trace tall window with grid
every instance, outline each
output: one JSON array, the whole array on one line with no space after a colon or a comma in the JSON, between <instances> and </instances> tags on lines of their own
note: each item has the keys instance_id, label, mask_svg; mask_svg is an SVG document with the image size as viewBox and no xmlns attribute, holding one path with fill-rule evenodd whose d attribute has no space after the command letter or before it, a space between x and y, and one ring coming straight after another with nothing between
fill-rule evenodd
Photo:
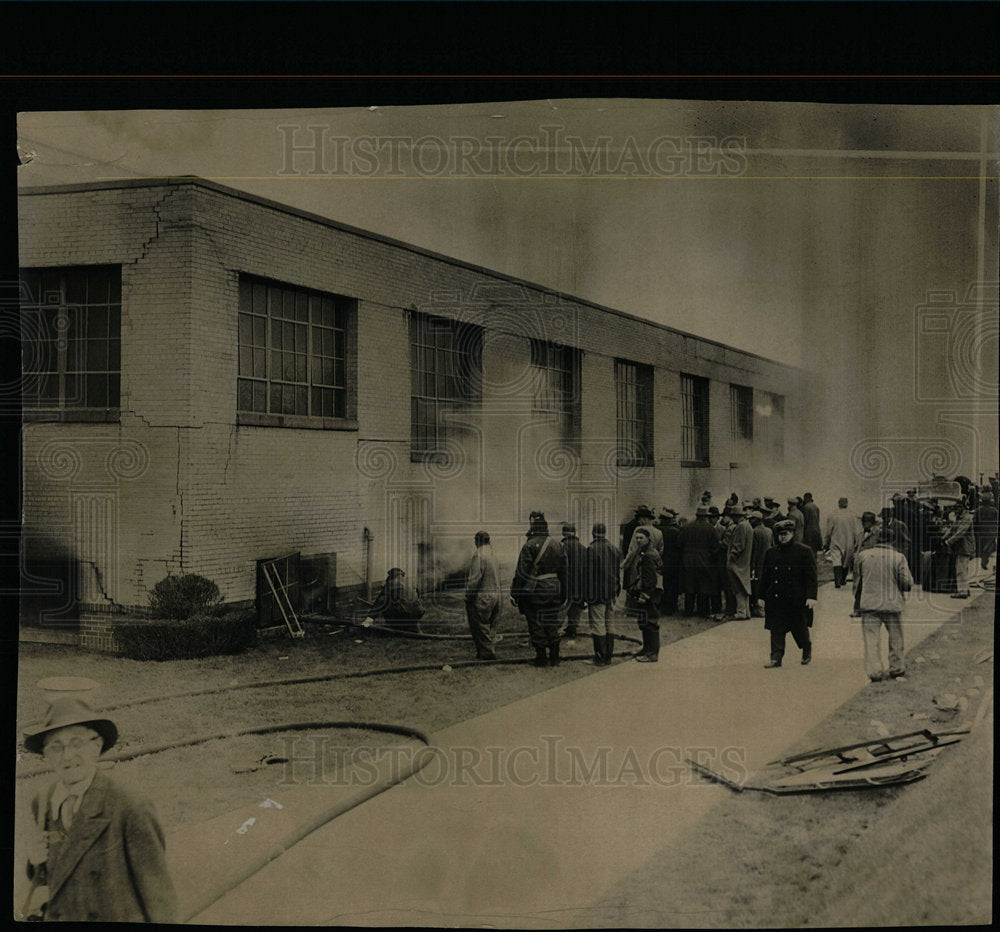
<instances>
[{"instance_id":1,"label":"tall window with grid","mask_svg":"<svg viewBox=\"0 0 1000 932\"><path fill-rule=\"evenodd\" d=\"M681 374L682 423L682 465L709 466L709 382L707 378L691 375Z\"/></svg>"},{"instance_id":2,"label":"tall window with grid","mask_svg":"<svg viewBox=\"0 0 1000 932\"><path fill-rule=\"evenodd\" d=\"M534 388L533 411L540 414L554 416L558 422L561 439L572 449L577 449L580 436L580 407L579 403L580 387L580 352L574 348L536 340L531 343L531 363L534 370Z\"/></svg>"},{"instance_id":3,"label":"tall window with grid","mask_svg":"<svg viewBox=\"0 0 1000 932\"><path fill-rule=\"evenodd\" d=\"M784 421L785 399L782 395L759 391L754 408L758 427L758 440L767 457L773 462L780 463L784 458Z\"/></svg>"},{"instance_id":4,"label":"tall window with grid","mask_svg":"<svg viewBox=\"0 0 1000 932\"><path fill-rule=\"evenodd\" d=\"M653 466L653 367L624 360L615 360L615 371L617 422L617 462L619 466Z\"/></svg>"},{"instance_id":5,"label":"tall window with grid","mask_svg":"<svg viewBox=\"0 0 1000 932\"><path fill-rule=\"evenodd\" d=\"M450 432L454 430L447 422L447 411L460 409L478 401L481 395L482 328L472 324L413 312L410 317L411 383L411 455L418 459L438 452Z\"/></svg>"},{"instance_id":6,"label":"tall window with grid","mask_svg":"<svg viewBox=\"0 0 1000 932\"><path fill-rule=\"evenodd\" d=\"M92 266L21 270L23 404L26 409L101 410L109 413L120 405L121 308L121 270L119 266Z\"/></svg>"},{"instance_id":7,"label":"tall window with grid","mask_svg":"<svg viewBox=\"0 0 1000 932\"><path fill-rule=\"evenodd\" d=\"M731 434L735 444L752 442L754 431L754 419L753 388L731 383L730 388L731 418Z\"/></svg>"},{"instance_id":8,"label":"tall window with grid","mask_svg":"<svg viewBox=\"0 0 1000 932\"><path fill-rule=\"evenodd\" d=\"M239 354L238 411L274 415L297 415L311 418L342 419L349 416L348 354L349 329L353 324L354 300L245 276L241 276L239 287Z\"/></svg>"}]
</instances>

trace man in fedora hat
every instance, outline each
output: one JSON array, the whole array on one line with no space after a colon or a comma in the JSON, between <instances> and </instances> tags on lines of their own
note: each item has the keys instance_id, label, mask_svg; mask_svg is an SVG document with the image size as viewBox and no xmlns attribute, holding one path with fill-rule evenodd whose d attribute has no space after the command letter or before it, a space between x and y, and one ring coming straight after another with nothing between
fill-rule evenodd
<instances>
[{"instance_id":1,"label":"man in fedora hat","mask_svg":"<svg viewBox=\"0 0 1000 932\"><path fill-rule=\"evenodd\" d=\"M817 598L817 575L816 558L811 548L794 541L795 520L787 519L774 526L775 545L766 553L760 588L765 604L765 629L770 632L770 659L765 668L781 668L785 650L786 634L791 633L796 644L802 651L801 664L806 665L811 662L812 648L808 630Z\"/></svg>"},{"instance_id":2,"label":"man in fedora hat","mask_svg":"<svg viewBox=\"0 0 1000 932\"><path fill-rule=\"evenodd\" d=\"M741 505L737 503L730 508L730 516L734 522L728 541L726 568L729 586L735 597L736 610L732 617L737 620L745 620L750 618L751 570L751 560L753 545L753 530Z\"/></svg>"},{"instance_id":3,"label":"man in fedora hat","mask_svg":"<svg viewBox=\"0 0 1000 932\"><path fill-rule=\"evenodd\" d=\"M55 772L56 780L32 799L30 807L33 836L27 844L28 872L33 887L48 886L48 897L43 916L47 921L172 922L176 917L176 895L166 865L163 833L151 803L128 791L96 768L99 757L117 742L118 732L113 721L98 716L81 699L67 698L54 701L42 723L23 732L26 750L42 756Z\"/></svg>"},{"instance_id":4,"label":"man in fedora hat","mask_svg":"<svg viewBox=\"0 0 1000 932\"><path fill-rule=\"evenodd\" d=\"M696 510L695 521L683 526L680 537L680 544L684 597L684 615L690 616L696 613L707 618L711 612L711 600L715 589L715 558L718 542L714 527L710 522L709 506L699 505Z\"/></svg>"}]
</instances>

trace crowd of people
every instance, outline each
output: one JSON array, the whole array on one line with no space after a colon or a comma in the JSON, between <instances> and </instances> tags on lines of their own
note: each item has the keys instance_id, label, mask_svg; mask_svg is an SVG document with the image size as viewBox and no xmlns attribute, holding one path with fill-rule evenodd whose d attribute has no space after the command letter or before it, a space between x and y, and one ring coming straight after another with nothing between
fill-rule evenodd
<instances>
[{"instance_id":1,"label":"crowd of people","mask_svg":"<svg viewBox=\"0 0 1000 932\"><path fill-rule=\"evenodd\" d=\"M605 524L593 524L589 545L580 540L574 523L563 523L560 540L552 537L543 512L532 512L510 587L511 602L525 619L537 666L558 666L562 639L576 636L585 626L593 640L594 664L610 664L614 651L614 614L619 595L625 593L624 613L637 621L643 639L636 661L657 662L659 650L659 619L667 615L699 616L715 622L763 618L771 639L768 668L781 667L787 634L791 634L807 665L813 656L809 634L818 586L818 560L831 563L835 589L853 583L853 617L862 619L870 677L902 676L902 637L899 622L902 594L915 585L960 599L969 597L970 564L978 558L984 571L997 546L997 481L983 488L960 478L950 485L962 493L936 497L897 493L878 511L853 512L846 497L824 518L811 493L789 496L784 503L766 496L742 500L735 492L718 508L707 490L689 518L666 506L656 515L646 504L636 507L631 518L619 526L618 541L610 541ZM465 597L466 615L478 660L496 660L497 629L502 595L501 572L487 531L478 531L466 578ZM391 569L366 624L379 617L401 629L416 631L424 608L401 568ZM877 650L881 626L889 630L890 670L880 672Z\"/></svg>"},{"instance_id":2,"label":"crowd of people","mask_svg":"<svg viewBox=\"0 0 1000 932\"><path fill-rule=\"evenodd\" d=\"M610 663L614 650L614 613L619 594L625 593L624 613L637 621L644 642L634 659L649 663L659 659L659 618L679 614L723 621L763 618L771 640L768 668L781 666L787 634L791 634L807 665L812 657L809 629L817 595L819 558L831 562L835 588L854 583L854 617L862 618L870 676L881 679L876 653L879 625L889 628L890 667L884 676L902 676L902 640L898 622L901 594L917 583L930 592L950 591L954 598L968 598L970 561L978 557L984 570L996 548L996 489L970 486L958 500L919 499L915 490L897 495L879 511L855 515L845 497L824 521L811 493L789 497L783 504L770 496L743 501L734 493L718 508L707 490L690 519L665 506L658 515L642 504L619 529L618 542L610 541L605 524L593 524L589 546L579 539L574 523L563 524L560 541L551 536L544 513L533 511L510 587L511 602L525 619L537 667L558 665L561 639L578 635L585 613L597 665ZM501 588L499 567L487 532L480 531L467 579L466 612L479 659L494 659Z\"/></svg>"}]
</instances>

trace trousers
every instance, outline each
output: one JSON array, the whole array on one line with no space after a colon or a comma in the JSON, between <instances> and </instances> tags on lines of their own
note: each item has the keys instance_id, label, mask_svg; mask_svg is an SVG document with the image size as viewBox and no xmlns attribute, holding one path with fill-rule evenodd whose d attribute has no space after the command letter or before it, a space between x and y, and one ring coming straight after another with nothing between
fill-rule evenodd
<instances>
[{"instance_id":1,"label":"trousers","mask_svg":"<svg viewBox=\"0 0 1000 932\"><path fill-rule=\"evenodd\" d=\"M866 674L870 677L883 675L885 671L882 664L881 651L881 627L885 626L888 633L889 673L898 675L904 672L904 648L901 621L901 613L891 612L863 612L861 619L864 643L864 659Z\"/></svg>"}]
</instances>

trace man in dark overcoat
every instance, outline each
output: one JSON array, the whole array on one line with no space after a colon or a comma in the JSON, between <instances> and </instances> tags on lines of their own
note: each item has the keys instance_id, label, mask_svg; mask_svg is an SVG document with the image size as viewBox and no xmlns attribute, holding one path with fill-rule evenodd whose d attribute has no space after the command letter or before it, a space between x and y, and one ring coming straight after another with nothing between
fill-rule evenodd
<instances>
[{"instance_id":1,"label":"man in dark overcoat","mask_svg":"<svg viewBox=\"0 0 1000 932\"><path fill-rule=\"evenodd\" d=\"M667 616L676 614L678 599L681 589L681 578L680 539L681 529L677 523L677 511L664 507L660 516L659 529L663 537L663 590L662 613Z\"/></svg>"},{"instance_id":2,"label":"man in dark overcoat","mask_svg":"<svg viewBox=\"0 0 1000 932\"><path fill-rule=\"evenodd\" d=\"M761 605L760 582L763 573L764 559L767 552L773 545L773 535L771 529L763 525L763 517L760 511L755 510L750 512L748 516L753 533L753 538L751 558L751 601L750 608L752 617L763 617L764 613Z\"/></svg>"},{"instance_id":3,"label":"man in dark overcoat","mask_svg":"<svg viewBox=\"0 0 1000 932\"><path fill-rule=\"evenodd\" d=\"M681 528L680 543L684 593L684 616L698 614L707 618L711 613L711 597L716 591L716 558L719 542L714 526L710 523L708 506L700 505L696 510L695 520Z\"/></svg>"},{"instance_id":4,"label":"man in dark overcoat","mask_svg":"<svg viewBox=\"0 0 1000 932\"><path fill-rule=\"evenodd\" d=\"M822 550L823 538L820 510L816 504L811 492L805 492L802 498L803 503L800 509L804 520L803 538L802 542L813 549L814 553Z\"/></svg>"},{"instance_id":5,"label":"man in dark overcoat","mask_svg":"<svg viewBox=\"0 0 1000 932\"><path fill-rule=\"evenodd\" d=\"M585 605L585 557L586 549L577 536L575 524L566 523L562 527L562 545L566 560L566 624L564 636L571 639L577 635L578 624Z\"/></svg>"},{"instance_id":6,"label":"man in dark overcoat","mask_svg":"<svg viewBox=\"0 0 1000 932\"><path fill-rule=\"evenodd\" d=\"M526 542L521 549L511 587L511 601L525 618L531 642L536 654L533 664L540 667L559 665L560 631L560 610L566 590L566 561L562 545L549 537L547 522L542 512L532 512L529 518L529 529Z\"/></svg>"},{"instance_id":7,"label":"man in dark overcoat","mask_svg":"<svg viewBox=\"0 0 1000 932\"><path fill-rule=\"evenodd\" d=\"M176 893L166 865L164 836L152 804L97 769L98 758L116 743L119 731L112 720L100 717L80 699L65 698L53 701L43 723L24 732L24 744L29 752L41 755L55 772L56 780L32 799L30 806L30 828L33 833L27 844L27 869L33 895L39 886L47 887L48 898L43 911L45 921L170 923L176 921Z\"/></svg>"},{"instance_id":8,"label":"man in dark overcoat","mask_svg":"<svg viewBox=\"0 0 1000 932\"><path fill-rule=\"evenodd\" d=\"M586 573L586 598L596 666L610 664L613 656L614 642L613 619L614 604L621 590L620 576L621 552L606 538L606 526L602 523L595 523L592 529L592 542L586 551L585 561Z\"/></svg>"},{"instance_id":9,"label":"man in dark overcoat","mask_svg":"<svg viewBox=\"0 0 1000 932\"><path fill-rule=\"evenodd\" d=\"M774 530L776 545L766 553L761 588L765 604L765 627L770 633L770 659L765 668L781 668L785 648L786 634L791 633L802 654L801 664L805 665L811 662L812 649L809 631L817 597L817 577L816 556L810 548L793 540L796 524L792 519L776 523Z\"/></svg>"}]
</instances>

